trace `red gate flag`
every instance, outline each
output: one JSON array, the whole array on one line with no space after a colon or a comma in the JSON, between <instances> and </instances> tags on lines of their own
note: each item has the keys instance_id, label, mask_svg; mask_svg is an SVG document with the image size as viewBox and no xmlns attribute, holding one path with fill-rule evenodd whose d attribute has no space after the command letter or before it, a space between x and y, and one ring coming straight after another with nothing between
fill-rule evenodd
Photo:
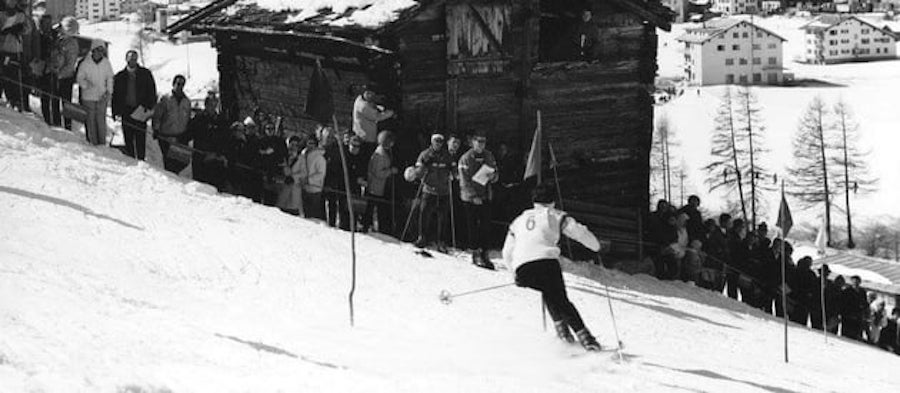
<instances>
[{"instance_id":1,"label":"red gate flag","mask_svg":"<svg viewBox=\"0 0 900 393\"><path fill-rule=\"evenodd\" d=\"M537 125L534 134L532 143L523 178L523 180L528 180L530 177L537 176L537 180L536 185L541 183L541 124L541 115L540 111L537 111Z\"/></svg>"},{"instance_id":2,"label":"red gate flag","mask_svg":"<svg viewBox=\"0 0 900 393\"><path fill-rule=\"evenodd\" d=\"M307 98L306 108L305 111L308 116L324 124L329 124L332 120L334 113L333 95L330 84L323 70L319 61L317 61L316 65L311 77Z\"/></svg>"}]
</instances>

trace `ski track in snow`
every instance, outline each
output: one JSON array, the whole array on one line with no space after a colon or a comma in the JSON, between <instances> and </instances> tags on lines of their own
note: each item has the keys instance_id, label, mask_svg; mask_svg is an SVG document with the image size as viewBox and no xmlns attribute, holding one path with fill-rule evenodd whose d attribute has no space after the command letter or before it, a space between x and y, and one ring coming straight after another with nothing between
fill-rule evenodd
<instances>
[{"instance_id":1,"label":"ski track in snow","mask_svg":"<svg viewBox=\"0 0 900 393\"><path fill-rule=\"evenodd\" d=\"M455 293L510 282L509 272L492 272L472 267L465 255L418 258L410 245L359 235L355 327L349 327L347 300L349 285L349 234L285 214L238 197L216 194L210 187L170 175L149 164L135 162L108 148L86 146L81 135L45 127L40 121L0 108L0 313L0 391L7 392L250 392L551 392L617 391L802 392L840 391L897 392L894 376L900 357L833 337L824 345L821 333L791 327L791 364L782 364L782 322L720 296L685 285L609 271L586 264L565 263L570 296L607 351L571 357L581 349L566 347L542 328L538 293L512 287L460 298L446 306L437 300L442 288ZM603 281L609 284L627 362L617 363Z\"/></svg>"}]
</instances>

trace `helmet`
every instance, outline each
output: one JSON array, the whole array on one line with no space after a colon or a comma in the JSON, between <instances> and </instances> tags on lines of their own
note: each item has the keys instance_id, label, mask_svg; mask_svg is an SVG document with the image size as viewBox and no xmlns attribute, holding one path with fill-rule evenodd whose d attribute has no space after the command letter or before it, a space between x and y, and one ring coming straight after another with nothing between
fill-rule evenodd
<instances>
[{"instance_id":1,"label":"helmet","mask_svg":"<svg viewBox=\"0 0 900 393\"><path fill-rule=\"evenodd\" d=\"M421 169L414 166L408 166L404 171L404 179L409 182L412 182L416 180L421 177Z\"/></svg>"}]
</instances>

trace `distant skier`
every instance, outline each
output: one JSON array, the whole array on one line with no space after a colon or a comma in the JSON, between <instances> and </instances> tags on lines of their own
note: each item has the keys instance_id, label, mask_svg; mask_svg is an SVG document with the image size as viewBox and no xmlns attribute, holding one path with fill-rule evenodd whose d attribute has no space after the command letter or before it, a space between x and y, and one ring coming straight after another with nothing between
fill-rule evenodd
<instances>
[{"instance_id":1,"label":"distant skier","mask_svg":"<svg viewBox=\"0 0 900 393\"><path fill-rule=\"evenodd\" d=\"M515 274L516 286L531 288L541 292L547 308L554 322L559 338L571 344L575 341L569 329L575 332L581 345L588 351L600 351L601 347L594 337L585 326L579 313L573 304L568 299L559 262L560 250L558 244L561 233L596 252L600 249L599 241L587 228L563 212L554 208L554 189L546 185L536 187L534 198L534 207L523 212L510 225L503 249L503 260Z\"/></svg>"}]
</instances>

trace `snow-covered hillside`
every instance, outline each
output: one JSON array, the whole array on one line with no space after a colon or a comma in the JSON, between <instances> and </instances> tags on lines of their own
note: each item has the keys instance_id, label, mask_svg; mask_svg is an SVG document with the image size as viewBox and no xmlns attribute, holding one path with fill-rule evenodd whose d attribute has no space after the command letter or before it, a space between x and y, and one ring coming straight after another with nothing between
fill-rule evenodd
<instances>
[{"instance_id":1,"label":"snow-covered hillside","mask_svg":"<svg viewBox=\"0 0 900 393\"><path fill-rule=\"evenodd\" d=\"M628 361L619 365L610 352L572 357L583 351L561 345L551 332L542 331L538 293L513 287L461 298L446 306L437 300L441 289L458 292L511 282L510 274L473 268L463 257L420 258L406 245L362 235L357 244L359 252L355 327L349 327L347 303L350 272L348 234L235 197L216 194L208 187L168 175L145 163L132 161L107 148L86 146L80 136L46 128L40 121L0 108L0 300L0 392L586 392L609 391L809 392L838 391L897 392L900 388L895 376L900 357L863 345L833 338L825 345L821 333L790 327L791 364L782 363L782 322L717 295L679 283L662 283L645 276L629 276L583 264L567 264L570 295L601 343L610 348L615 342L602 282L609 284Z\"/></svg>"},{"instance_id":2,"label":"snow-covered hillside","mask_svg":"<svg viewBox=\"0 0 900 393\"><path fill-rule=\"evenodd\" d=\"M900 198L900 155L896 154L896 146L900 145L900 133L896 132L900 119L896 96L900 89L900 60L830 65L811 65L794 62L803 52L804 32L799 29L808 19L777 16L768 18L755 18L753 22L786 38L784 53L786 72L792 72L797 80L819 81L802 87L752 87L753 92L757 95L766 132L767 146L772 152L764 164L783 179L786 172L785 168L792 163L792 143L800 116L814 96L820 96L829 107L841 99L849 104L859 125L862 151L870 150L868 157L871 172L880 179L878 190L871 194L852 197L851 203L859 222L879 219L887 216L900 217L900 207L896 203ZM685 184L685 194L697 193L704 196L703 205L714 212L723 208L727 199L720 191L708 195L703 169L710 161L710 136L714 126L714 119L724 90L723 86L688 88L684 95L656 109L656 116L667 116L671 121L680 145L673 149L677 164L683 158L687 168ZM683 44L675 40L692 24L677 24L669 33L660 31L659 72L661 77L683 77ZM795 213L795 221L815 226L822 214L822 208L799 212L797 203L791 200ZM779 193L773 192L768 195L769 207L763 219L773 221L777 212ZM843 206L843 196L837 203Z\"/></svg>"}]
</instances>

